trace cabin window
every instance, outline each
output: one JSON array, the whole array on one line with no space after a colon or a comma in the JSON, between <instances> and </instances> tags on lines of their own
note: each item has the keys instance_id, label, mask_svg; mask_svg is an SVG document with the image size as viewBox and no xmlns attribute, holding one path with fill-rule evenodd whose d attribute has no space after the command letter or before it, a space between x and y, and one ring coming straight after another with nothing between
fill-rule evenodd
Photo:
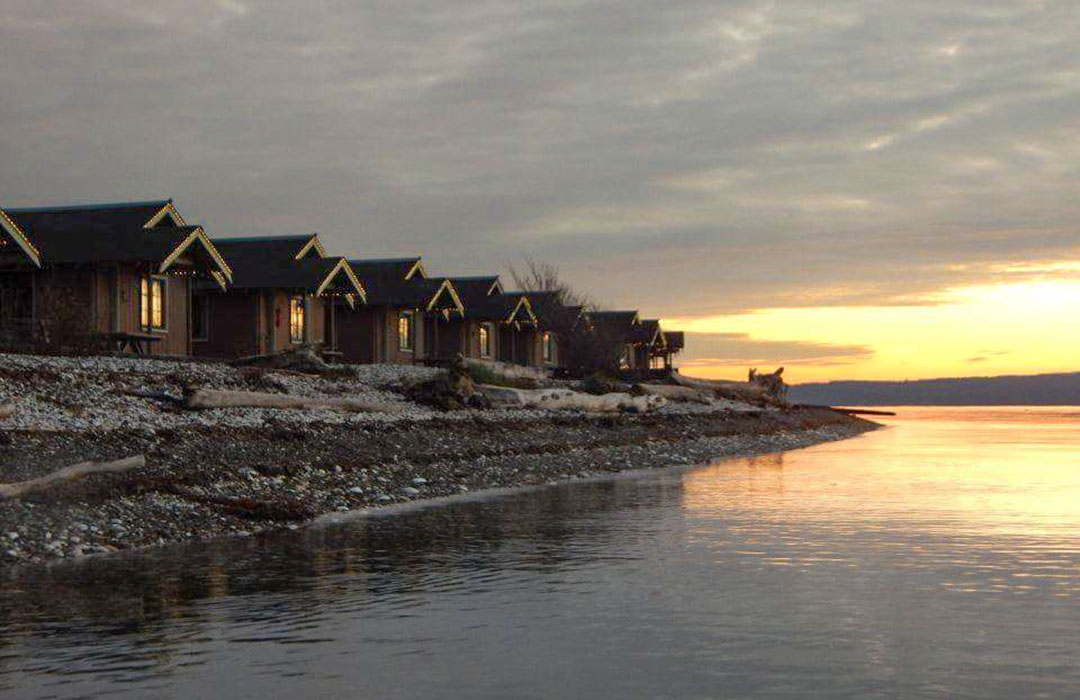
<instances>
[{"instance_id":1,"label":"cabin window","mask_svg":"<svg viewBox=\"0 0 1080 700\"><path fill-rule=\"evenodd\" d=\"M205 341L209 340L209 334L210 316L209 311L210 299L202 294L192 296L192 340L197 341Z\"/></svg>"},{"instance_id":2,"label":"cabin window","mask_svg":"<svg viewBox=\"0 0 1080 700\"><path fill-rule=\"evenodd\" d=\"M159 276L143 276L140 281L139 293L140 305L140 325L144 330L163 331L167 329L166 311L167 279Z\"/></svg>"},{"instance_id":3,"label":"cabin window","mask_svg":"<svg viewBox=\"0 0 1080 700\"><path fill-rule=\"evenodd\" d=\"M552 332L544 332L542 336L542 351L543 361L547 363L553 361L554 355L554 338Z\"/></svg>"},{"instance_id":4,"label":"cabin window","mask_svg":"<svg viewBox=\"0 0 1080 700\"><path fill-rule=\"evenodd\" d=\"M290 298L290 341L293 343L302 343L304 339L305 327L305 309L304 298L301 296L294 296Z\"/></svg>"},{"instance_id":5,"label":"cabin window","mask_svg":"<svg viewBox=\"0 0 1080 700\"><path fill-rule=\"evenodd\" d=\"M479 330L479 350L481 358L490 358L492 355L492 330L490 324L485 323L480 325Z\"/></svg>"},{"instance_id":6,"label":"cabin window","mask_svg":"<svg viewBox=\"0 0 1080 700\"><path fill-rule=\"evenodd\" d=\"M399 350L403 352L412 352L414 345L414 332L415 334L414 313L411 311L400 312L398 319L398 330Z\"/></svg>"}]
</instances>

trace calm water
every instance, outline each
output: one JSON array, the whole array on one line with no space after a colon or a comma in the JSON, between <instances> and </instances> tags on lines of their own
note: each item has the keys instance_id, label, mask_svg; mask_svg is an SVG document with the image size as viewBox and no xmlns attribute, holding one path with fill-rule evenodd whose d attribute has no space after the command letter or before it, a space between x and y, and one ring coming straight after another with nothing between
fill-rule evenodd
<instances>
[{"instance_id":1,"label":"calm water","mask_svg":"<svg viewBox=\"0 0 1080 700\"><path fill-rule=\"evenodd\" d=\"M908 409L885 430L848 441L786 454L545 490L249 541L168 550L148 556L96 561L0 583L0 697L11 698L133 697L374 698L881 697L1004 698L1080 697L1080 410L1042 409Z\"/></svg>"}]
</instances>

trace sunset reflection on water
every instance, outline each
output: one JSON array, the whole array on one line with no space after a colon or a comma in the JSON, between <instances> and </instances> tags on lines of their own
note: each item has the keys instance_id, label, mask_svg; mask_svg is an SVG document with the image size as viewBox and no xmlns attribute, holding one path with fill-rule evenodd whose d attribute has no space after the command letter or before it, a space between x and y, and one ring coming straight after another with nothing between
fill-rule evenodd
<instances>
[{"instance_id":1,"label":"sunset reflection on water","mask_svg":"<svg viewBox=\"0 0 1080 700\"><path fill-rule=\"evenodd\" d=\"M570 485L241 541L220 541L31 571L0 578L0 695L23 698L130 697L378 697L417 698L589 697L964 698L1074 697L1080 681L1080 411L1073 409L900 409L887 428L853 439L785 453Z\"/></svg>"}]
</instances>

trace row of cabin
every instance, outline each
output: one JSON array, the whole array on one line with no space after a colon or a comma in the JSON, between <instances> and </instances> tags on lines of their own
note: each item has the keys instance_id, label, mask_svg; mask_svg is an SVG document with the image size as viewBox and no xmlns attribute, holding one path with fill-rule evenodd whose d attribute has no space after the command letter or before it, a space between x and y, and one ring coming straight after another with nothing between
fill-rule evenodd
<instances>
[{"instance_id":1,"label":"row of cabin","mask_svg":"<svg viewBox=\"0 0 1080 700\"><path fill-rule=\"evenodd\" d=\"M79 336L101 338L133 351L147 346L157 355L229 358L276 353L298 345L316 345L328 356L349 363L430 363L448 360L459 353L471 358L542 367L562 367L570 353L566 329L583 323L614 350L619 365L625 369L670 368L683 343L682 333L663 333L657 320L640 320L636 312L593 312L567 305L553 292L506 291L496 275L477 277L429 277L421 259L349 259L328 254L317 235L211 239L202 227L187 223L170 200L89 205L0 209L0 341L7 346Z\"/></svg>"}]
</instances>

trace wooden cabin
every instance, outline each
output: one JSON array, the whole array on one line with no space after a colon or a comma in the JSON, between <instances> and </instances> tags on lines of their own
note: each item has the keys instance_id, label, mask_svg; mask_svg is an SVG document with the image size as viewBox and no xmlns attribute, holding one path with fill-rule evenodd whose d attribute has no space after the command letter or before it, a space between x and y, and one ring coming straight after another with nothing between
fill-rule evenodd
<instances>
[{"instance_id":1,"label":"wooden cabin","mask_svg":"<svg viewBox=\"0 0 1080 700\"><path fill-rule=\"evenodd\" d=\"M7 344L22 346L41 344L62 346L105 347L140 353L180 356L192 354L192 289L199 280L223 289L233 277L231 268L200 226L188 225L169 199L151 201L5 209L0 214L0 333Z\"/></svg>"},{"instance_id":2,"label":"wooden cabin","mask_svg":"<svg viewBox=\"0 0 1080 700\"><path fill-rule=\"evenodd\" d=\"M339 348L338 322L339 306L363 305L366 297L364 287L344 257L328 257L317 234L219 239L215 245L234 267L233 283L225 290L201 284L194 297L195 353L200 356L226 358L275 353L303 344L320 346L324 352L335 353Z\"/></svg>"},{"instance_id":3,"label":"wooden cabin","mask_svg":"<svg viewBox=\"0 0 1080 700\"><path fill-rule=\"evenodd\" d=\"M593 329L593 342L597 344L597 352L602 358L601 364L620 370L632 370L643 369L639 364L639 357L636 351L641 335L641 322L637 311L593 311L588 315Z\"/></svg>"},{"instance_id":4,"label":"wooden cabin","mask_svg":"<svg viewBox=\"0 0 1080 700\"><path fill-rule=\"evenodd\" d=\"M526 292L538 321L538 339L539 347L538 356L541 364L546 367L572 373L580 370L577 366L583 361L582 355L588 354L588 349L580 346L592 343L587 315L584 306L566 305L563 300L562 293L557 291L532 291Z\"/></svg>"},{"instance_id":5,"label":"wooden cabin","mask_svg":"<svg viewBox=\"0 0 1080 700\"><path fill-rule=\"evenodd\" d=\"M663 343L654 347L653 351L651 368L656 369L663 369L669 371L673 369L673 359L685 346L685 334L681 331L662 331Z\"/></svg>"},{"instance_id":6,"label":"wooden cabin","mask_svg":"<svg viewBox=\"0 0 1080 700\"><path fill-rule=\"evenodd\" d=\"M452 282L444 278L428 278L420 257L408 258L355 260L348 261L358 276L364 280L367 290L367 305L339 313L340 348L345 362L404 364L436 362L439 356L440 341L450 323L463 317L465 308Z\"/></svg>"},{"instance_id":7,"label":"wooden cabin","mask_svg":"<svg viewBox=\"0 0 1080 700\"><path fill-rule=\"evenodd\" d=\"M467 357L530 366L542 366L540 340L537 320L527 295L523 293L506 293L497 275L478 277L451 277L466 309L464 318L448 327L440 347L440 359L448 359L458 352Z\"/></svg>"},{"instance_id":8,"label":"wooden cabin","mask_svg":"<svg viewBox=\"0 0 1080 700\"><path fill-rule=\"evenodd\" d=\"M654 356L657 351L663 348L665 340L658 319L643 319L633 330L630 337L631 346L630 368L636 370L644 370L653 369Z\"/></svg>"}]
</instances>

